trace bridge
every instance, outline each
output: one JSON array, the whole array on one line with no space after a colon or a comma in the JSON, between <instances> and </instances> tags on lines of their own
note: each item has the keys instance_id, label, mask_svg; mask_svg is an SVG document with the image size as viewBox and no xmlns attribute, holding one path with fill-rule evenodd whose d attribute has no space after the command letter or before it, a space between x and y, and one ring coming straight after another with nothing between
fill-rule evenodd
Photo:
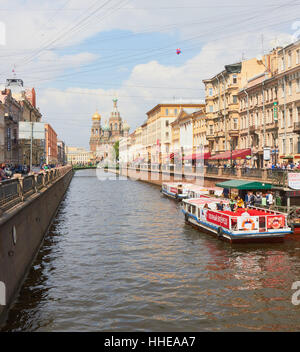
<instances>
[{"instance_id":1,"label":"bridge","mask_svg":"<svg viewBox=\"0 0 300 352\"><path fill-rule=\"evenodd\" d=\"M72 165L73 170L75 171L89 169L96 169L97 167L97 165Z\"/></svg>"}]
</instances>

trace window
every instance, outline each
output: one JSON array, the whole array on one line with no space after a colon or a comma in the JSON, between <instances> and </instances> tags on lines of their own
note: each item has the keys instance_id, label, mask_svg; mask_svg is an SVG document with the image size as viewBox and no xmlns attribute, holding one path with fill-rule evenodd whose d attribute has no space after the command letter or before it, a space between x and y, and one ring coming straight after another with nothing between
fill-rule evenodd
<instances>
[{"instance_id":1,"label":"window","mask_svg":"<svg viewBox=\"0 0 300 352\"><path fill-rule=\"evenodd\" d=\"M293 110L291 109L289 109L289 118L288 125L289 127L292 126L293 116Z\"/></svg>"},{"instance_id":2,"label":"window","mask_svg":"<svg viewBox=\"0 0 300 352\"><path fill-rule=\"evenodd\" d=\"M234 130L237 130L238 128L238 119L236 118L234 118L233 122L233 126Z\"/></svg>"},{"instance_id":3,"label":"window","mask_svg":"<svg viewBox=\"0 0 300 352\"><path fill-rule=\"evenodd\" d=\"M284 128L285 124L285 114L283 110L282 112L281 127L282 128Z\"/></svg>"},{"instance_id":4,"label":"window","mask_svg":"<svg viewBox=\"0 0 300 352\"><path fill-rule=\"evenodd\" d=\"M176 107L174 110L174 114L177 115L177 111L178 111Z\"/></svg>"},{"instance_id":5,"label":"window","mask_svg":"<svg viewBox=\"0 0 300 352\"><path fill-rule=\"evenodd\" d=\"M288 86L289 95L292 95L292 83L293 82L289 81L289 88Z\"/></svg>"},{"instance_id":6,"label":"window","mask_svg":"<svg viewBox=\"0 0 300 352\"><path fill-rule=\"evenodd\" d=\"M284 57L282 57L281 60L281 71L284 71Z\"/></svg>"},{"instance_id":7,"label":"window","mask_svg":"<svg viewBox=\"0 0 300 352\"><path fill-rule=\"evenodd\" d=\"M169 132L165 132L167 133L165 135L167 139L169 136Z\"/></svg>"},{"instance_id":8,"label":"window","mask_svg":"<svg viewBox=\"0 0 300 352\"><path fill-rule=\"evenodd\" d=\"M168 117L169 111L167 108L165 112Z\"/></svg>"},{"instance_id":9,"label":"window","mask_svg":"<svg viewBox=\"0 0 300 352\"><path fill-rule=\"evenodd\" d=\"M299 48L296 52L296 64L300 64L300 50Z\"/></svg>"},{"instance_id":10,"label":"window","mask_svg":"<svg viewBox=\"0 0 300 352\"><path fill-rule=\"evenodd\" d=\"M300 121L300 107L297 107L297 115L298 119L297 119L299 123Z\"/></svg>"},{"instance_id":11,"label":"window","mask_svg":"<svg viewBox=\"0 0 300 352\"><path fill-rule=\"evenodd\" d=\"M233 75L233 84L236 84L237 82L237 75Z\"/></svg>"},{"instance_id":12,"label":"window","mask_svg":"<svg viewBox=\"0 0 300 352\"><path fill-rule=\"evenodd\" d=\"M211 104L209 107L209 112L213 112L213 106Z\"/></svg>"},{"instance_id":13,"label":"window","mask_svg":"<svg viewBox=\"0 0 300 352\"><path fill-rule=\"evenodd\" d=\"M166 120L165 125L167 128L169 126L169 122L170 121Z\"/></svg>"},{"instance_id":14,"label":"window","mask_svg":"<svg viewBox=\"0 0 300 352\"><path fill-rule=\"evenodd\" d=\"M288 55L288 67L291 67L291 60L292 62L291 52L289 52Z\"/></svg>"},{"instance_id":15,"label":"window","mask_svg":"<svg viewBox=\"0 0 300 352\"><path fill-rule=\"evenodd\" d=\"M284 85L281 86L282 92L282 97L285 97L285 92Z\"/></svg>"},{"instance_id":16,"label":"window","mask_svg":"<svg viewBox=\"0 0 300 352\"><path fill-rule=\"evenodd\" d=\"M293 138L290 138L290 151L289 149L290 154L293 154Z\"/></svg>"},{"instance_id":17,"label":"window","mask_svg":"<svg viewBox=\"0 0 300 352\"><path fill-rule=\"evenodd\" d=\"M233 104L236 104L238 101L238 97L235 95L233 95Z\"/></svg>"},{"instance_id":18,"label":"window","mask_svg":"<svg viewBox=\"0 0 300 352\"><path fill-rule=\"evenodd\" d=\"M298 92L299 94L300 90L300 79L299 77L296 81L296 92Z\"/></svg>"},{"instance_id":19,"label":"window","mask_svg":"<svg viewBox=\"0 0 300 352\"><path fill-rule=\"evenodd\" d=\"M209 88L209 96L212 96L213 94L213 88Z\"/></svg>"}]
</instances>

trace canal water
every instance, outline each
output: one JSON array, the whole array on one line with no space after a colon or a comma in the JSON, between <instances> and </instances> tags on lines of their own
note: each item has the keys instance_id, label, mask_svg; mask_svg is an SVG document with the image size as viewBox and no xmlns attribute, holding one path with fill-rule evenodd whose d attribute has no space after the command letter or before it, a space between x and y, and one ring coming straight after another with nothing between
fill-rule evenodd
<instances>
[{"instance_id":1,"label":"canal water","mask_svg":"<svg viewBox=\"0 0 300 352\"><path fill-rule=\"evenodd\" d=\"M198 231L185 224L179 204L162 196L158 187L141 182L129 180L98 180L95 170L84 170L76 172L60 209L18 297L10 312L3 331L154 331L294 331L300 329L300 305L292 305L292 283L300 280L300 241L287 241L283 244L243 245L230 245Z\"/></svg>"}]
</instances>

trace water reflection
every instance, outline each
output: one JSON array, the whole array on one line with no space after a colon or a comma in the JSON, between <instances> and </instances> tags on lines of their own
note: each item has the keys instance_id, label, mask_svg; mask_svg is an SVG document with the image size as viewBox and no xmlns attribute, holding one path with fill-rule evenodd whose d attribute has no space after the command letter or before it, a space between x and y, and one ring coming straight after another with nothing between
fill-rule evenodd
<instances>
[{"instance_id":1,"label":"water reflection","mask_svg":"<svg viewBox=\"0 0 300 352\"><path fill-rule=\"evenodd\" d=\"M19 299L11 311L4 330L43 331L200 331L284 330L293 331L300 329L299 306L291 305L291 283L300 280L300 252L296 242L288 241L284 244L244 245L233 246L201 233L185 224L178 204L162 196L156 186L134 181L98 181L92 170L76 172L67 195L23 288Z\"/></svg>"}]
</instances>

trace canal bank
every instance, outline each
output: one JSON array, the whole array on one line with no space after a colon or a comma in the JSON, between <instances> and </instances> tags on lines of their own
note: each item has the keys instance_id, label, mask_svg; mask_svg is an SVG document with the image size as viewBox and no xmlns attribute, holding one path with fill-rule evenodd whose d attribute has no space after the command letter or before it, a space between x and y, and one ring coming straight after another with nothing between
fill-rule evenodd
<instances>
[{"instance_id":1,"label":"canal bank","mask_svg":"<svg viewBox=\"0 0 300 352\"><path fill-rule=\"evenodd\" d=\"M0 324L5 318L8 310L11 304L14 300L39 249L45 235L56 213L60 203L63 198L72 178L73 173L71 167L67 166L50 170L37 175L33 175L18 179L14 179L0 184L1 204L0 231Z\"/></svg>"}]
</instances>

